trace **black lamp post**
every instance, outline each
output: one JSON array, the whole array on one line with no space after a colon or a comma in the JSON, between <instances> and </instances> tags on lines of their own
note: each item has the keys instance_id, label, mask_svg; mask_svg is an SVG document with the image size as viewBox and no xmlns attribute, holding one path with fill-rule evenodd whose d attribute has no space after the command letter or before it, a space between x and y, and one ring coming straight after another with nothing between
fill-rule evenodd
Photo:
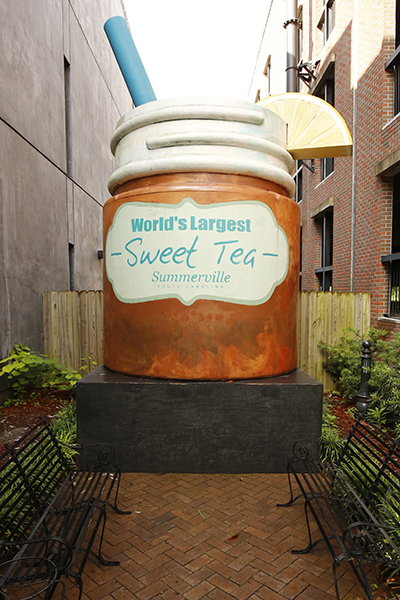
<instances>
[{"instance_id":1,"label":"black lamp post","mask_svg":"<svg viewBox=\"0 0 400 600\"><path fill-rule=\"evenodd\" d=\"M359 415L366 416L368 408L369 396L369 383L371 363L371 343L368 341L364 341L362 345L363 347L361 355L361 382L359 391L356 397L357 400L356 405L356 409Z\"/></svg>"}]
</instances>

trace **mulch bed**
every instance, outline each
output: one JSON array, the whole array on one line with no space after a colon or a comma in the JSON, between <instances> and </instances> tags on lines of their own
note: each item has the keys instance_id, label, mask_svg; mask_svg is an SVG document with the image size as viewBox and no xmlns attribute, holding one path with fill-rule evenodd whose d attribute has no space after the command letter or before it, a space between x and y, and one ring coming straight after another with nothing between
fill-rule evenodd
<instances>
[{"instance_id":1,"label":"mulch bed","mask_svg":"<svg viewBox=\"0 0 400 600\"><path fill-rule=\"evenodd\" d=\"M330 412L337 417L337 423L340 433L340 437L346 437L354 423L354 419L349 410L355 407L355 400L344 399L340 396L334 395L331 393L326 393L324 395L330 406Z\"/></svg>"},{"instance_id":2,"label":"mulch bed","mask_svg":"<svg viewBox=\"0 0 400 600\"><path fill-rule=\"evenodd\" d=\"M33 390L26 394L22 402L17 405L0 407L0 444L6 443L11 443L21 437L27 429L37 422L39 415L49 420L53 419L58 412L68 403L71 401L71 390L59 390L51 388Z\"/></svg>"}]
</instances>

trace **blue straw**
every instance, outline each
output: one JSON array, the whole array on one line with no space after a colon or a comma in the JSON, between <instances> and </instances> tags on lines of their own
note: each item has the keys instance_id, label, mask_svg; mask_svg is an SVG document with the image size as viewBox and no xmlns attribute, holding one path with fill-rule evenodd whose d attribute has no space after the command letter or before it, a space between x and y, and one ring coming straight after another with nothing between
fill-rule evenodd
<instances>
[{"instance_id":1,"label":"blue straw","mask_svg":"<svg viewBox=\"0 0 400 600\"><path fill-rule=\"evenodd\" d=\"M116 16L107 20L104 25L104 29L129 91L135 106L138 106L156 100L156 97L128 28L127 24L124 18L120 16Z\"/></svg>"}]
</instances>

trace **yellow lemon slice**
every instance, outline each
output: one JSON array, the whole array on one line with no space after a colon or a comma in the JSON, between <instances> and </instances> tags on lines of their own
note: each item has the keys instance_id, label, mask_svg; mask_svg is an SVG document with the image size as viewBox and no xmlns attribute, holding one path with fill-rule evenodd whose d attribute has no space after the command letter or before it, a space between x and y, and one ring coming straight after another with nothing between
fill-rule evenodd
<instances>
[{"instance_id":1,"label":"yellow lemon slice","mask_svg":"<svg viewBox=\"0 0 400 600\"><path fill-rule=\"evenodd\" d=\"M294 159L301 159L322 158L340 156L350 156L352 152L352 139L346 124L342 117L334 107L318 97L307 94L290 92L282 94L271 96L258 102L261 106L278 114L288 125L288 136L287 149Z\"/></svg>"}]
</instances>

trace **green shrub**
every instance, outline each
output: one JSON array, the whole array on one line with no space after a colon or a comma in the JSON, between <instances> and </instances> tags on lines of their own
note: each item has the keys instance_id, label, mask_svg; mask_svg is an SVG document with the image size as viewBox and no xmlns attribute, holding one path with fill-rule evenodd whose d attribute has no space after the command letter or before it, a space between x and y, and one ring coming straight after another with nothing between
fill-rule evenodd
<instances>
[{"instance_id":1,"label":"green shrub","mask_svg":"<svg viewBox=\"0 0 400 600\"><path fill-rule=\"evenodd\" d=\"M368 409L368 417L379 424L388 427L398 436L400 435L400 333L395 334L391 339L387 339L387 331L370 328L369 332L362 337L359 332L349 328L345 332L337 345L323 342L319 344L325 355L323 366L327 372L331 373L335 381L341 388L345 397L354 399L359 391L361 379L361 361L362 343L365 338L371 342L371 367L369 384L370 388L370 401Z\"/></svg>"},{"instance_id":2,"label":"green shrub","mask_svg":"<svg viewBox=\"0 0 400 600\"><path fill-rule=\"evenodd\" d=\"M387 334L385 330L378 330L372 327L365 336L361 336L360 332L350 328L346 329L338 344L328 344L322 341L318 344L325 356L322 364L324 369L331 374L336 384L338 384L345 397L354 398L359 390L361 378L361 362L362 342L366 339L370 340L371 346L372 366L377 358L377 351Z\"/></svg>"},{"instance_id":3,"label":"green shrub","mask_svg":"<svg viewBox=\"0 0 400 600\"><path fill-rule=\"evenodd\" d=\"M63 444L71 446L75 445L77 440L76 404L77 403L73 400L65 405L56 415L51 425L52 430L56 438ZM75 449L63 446L63 450L69 459L78 453Z\"/></svg>"},{"instance_id":4,"label":"green shrub","mask_svg":"<svg viewBox=\"0 0 400 600\"><path fill-rule=\"evenodd\" d=\"M340 438L340 434L336 416L330 412L330 403L328 399L324 397L323 403L322 420L322 427L320 440L320 459L322 463L326 461L331 462L335 462L339 457L342 445Z\"/></svg>"},{"instance_id":5,"label":"green shrub","mask_svg":"<svg viewBox=\"0 0 400 600\"><path fill-rule=\"evenodd\" d=\"M50 359L44 355L37 353L22 345L15 345L12 350L10 356L0 361L0 365L4 365L0 370L0 376L6 375L12 382L12 400L17 401L21 400L26 392L35 388L41 388L50 387L65 390L73 389L77 381L81 378L80 374L61 365L54 359Z\"/></svg>"}]
</instances>

